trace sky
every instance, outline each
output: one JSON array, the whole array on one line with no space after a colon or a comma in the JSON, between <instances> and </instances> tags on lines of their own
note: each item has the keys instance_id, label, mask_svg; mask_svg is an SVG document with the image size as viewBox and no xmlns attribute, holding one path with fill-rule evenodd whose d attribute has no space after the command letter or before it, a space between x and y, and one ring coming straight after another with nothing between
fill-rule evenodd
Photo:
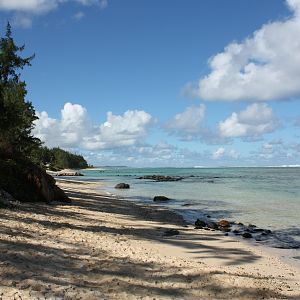
<instances>
[{"instance_id":1,"label":"sky","mask_svg":"<svg viewBox=\"0 0 300 300\"><path fill-rule=\"evenodd\" d=\"M4 35L7 20L12 24L15 41L26 46L23 55L37 54L30 67L22 72L22 79L26 81L28 90L27 100L32 102L39 118L32 133L50 147L58 147L82 154L92 165L123 165L135 167L250 166L300 165L300 0L188 0L0 0L0 24Z\"/></svg>"}]
</instances>

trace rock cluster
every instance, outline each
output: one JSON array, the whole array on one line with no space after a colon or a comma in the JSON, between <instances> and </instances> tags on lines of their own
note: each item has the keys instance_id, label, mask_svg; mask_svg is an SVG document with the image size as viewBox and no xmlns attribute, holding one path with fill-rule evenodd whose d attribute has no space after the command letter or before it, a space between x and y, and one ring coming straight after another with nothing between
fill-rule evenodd
<instances>
[{"instance_id":1,"label":"rock cluster","mask_svg":"<svg viewBox=\"0 0 300 300\"><path fill-rule=\"evenodd\" d=\"M148 179L153 180L159 182L175 181L179 181L183 179L184 179L184 177L176 176L172 176L156 175L147 175L139 177L136 179Z\"/></svg>"},{"instance_id":2,"label":"rock cluster","mask_svg":"<svg viewBox=\"0 0 300 300\"><path fill-rule=\"evenodd\" d=\"M241 223L229 222L228 220L224 220L224 219L217 222L214 222L210 220L206 221L199 219L198 218L195 222L195 229L218 230L225 232L225 235L228 235L228 232L232 232L234 235L238 235L243 237L244 238L251 238L255 237L256 240L259 241L263 240L263 237L265 237L271 234L271 230L269 230L258 228L254 225L250 224L247 226Z\"/></svg>"},{"instance_id":3,"label":"rock cluster","mask_svg":"<svg viewBox=\"0 0 300 300\"><path fill-rule=\"evenodd\" d=\"M168 197L164 196L155 196L153 199L153 201L157 202L158 201L162 201L162 202L170 200Z\"/></svg>"},{"instance_id":4,"label":"rock cluster","mask_svg":"<svg viewBox=\"0 0 300 300\"><path fill-rule=\"evenodd\" d=\"M63 170L55 174L55 176L84 176L84 175L77 171L73 170Z\"/></svg>"},{"instance_id":5,"label":"rock cluster","mask_svg":"<svg viewBox=\"0 0 300 300\"><path fill-rule=\"evenodd\" d=\"M120 183L116 185L115 188L118 189L129 189L130 187L130 185L126 183Z\"/></svg>"}]
</instances>

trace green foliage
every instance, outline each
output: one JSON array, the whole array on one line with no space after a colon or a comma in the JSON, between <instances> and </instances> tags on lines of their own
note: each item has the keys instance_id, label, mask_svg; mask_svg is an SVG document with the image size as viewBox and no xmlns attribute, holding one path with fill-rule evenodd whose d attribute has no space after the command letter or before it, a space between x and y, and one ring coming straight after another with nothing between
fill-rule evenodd
<instances>
[{"instance_id":1,"label":"green foliage","mask_svg":"<svg viewBox=\"0 0 300 300\"><path fill-rule=\"evenodd\" d=\"M16 155L28 156L34 148L36 148L40 143L40 141L32 136L31 132L33 128L33 123L37 118L35 115L35 111L31 103L26 101L25 99L27 92L25 82L20 80L20 75L18 72L26 66L30 66L30 63L34 56L23 58L18 55L18 53L24 51L24 46L19 47L15 43L11 35L11 28L8 22L6 36L0 39L0 155L4 157L12 157Z\"/></svg>"},{"instance_id":2,"label":"green foliage","mask_svg":"<svg viewBox=\"0 0 300 300\"><path fill-rule=\"evenodd\" d=\"M47 147L39 147L33 151L31 157L32 161L45 166L49 166L50 170L56 171L60 169L70 168L75 169L81 169L89 167L87 163L83 156L74 154L59 148L48 149Z\"/></svg>"}]
</instances>

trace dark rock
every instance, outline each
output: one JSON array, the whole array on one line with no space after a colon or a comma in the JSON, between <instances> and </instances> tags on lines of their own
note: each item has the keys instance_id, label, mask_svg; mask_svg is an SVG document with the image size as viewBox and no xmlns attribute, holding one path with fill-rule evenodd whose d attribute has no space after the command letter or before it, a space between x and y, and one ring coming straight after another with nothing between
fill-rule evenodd
<instances>
[{"instance_id":1,"label":"dark rock","mask_svg":"<svg viewBox=\"0 0 300 300\"><path fill-rule=\"evenodd\" d=\"M207 227L211 229L216 229L214 230L218 229L218 227L217 223L211 221L207 223Z\"/></svg>"},{"instance_id":2,"label":"dark rock","mask_svg":"<svg viewBox=\"0 0 300 300\"><path fill-rule=\"evenodd\" d=\"M176 176L172 176L156 175L146 175L144 176L139 177L136 179L148 179L153 180L158 182L173 181L178 181L184 179L184 177Z\"/></svg>"},{"instance_id":3,"label":"dark rock","mask_svg":"<svg viewBox=\"0 0 300 300\"><path fill-rule=\"evenodd\" d=\"M199 219L198 218L195 222L196 229L201 229L207 225L205 221Z\"/></svg>"},{"instance_id":4,"label":"dark rock","mask_svg":"<svg viewBox=\"0 0 300 300\"><path fill-rule=\"evenodd\" d=\"M71 171L73 170L65 171L63 170L59 172L55 175L58 176L84 176L84 175L76 171Z\"/></svg>"},{"instance_id":5,"label":"dark rock","mask_svg":"<svg viewBox=\"0 0 300 300\"><path fill-rule=\"evenodd\" d=\"M231 226L230 222L226 220L221 220L218 222L218 226L223 228L227 228Z\"/></svg>"},{"instance_id":6,"label":"dark rock","mask_svg":"<svg viewBox=\"0 0 300 300\"><path fill-rule=\"evenodd\" d=\"M208 218L211 218L211 216L209 215L205 216Z\"/></svg>"},{"instance_id":7,"label":"dark rock","mask_svg":"<svg viewBox=\"0 0 300 300\"><path fill-rule=\"evenodd\" d=\"M258 226L251 224L249 224L248 227L251 228L256 228Z\"/></svg>"},{"instance_id":8,"label":"dark rock","mask_svg":"<svg viewBox=\"0 0 300 300\"><path fill-rule=\"evenodd\" d=\"M170 229L166 231L165 232L166 237L167 236L171 236L178 235L180 234L178 230L174 229Z\"/></svg>"},{"instance_id":9,"label":"dark rock","mask_svg":"<svg viewBox=\"0 0 300 300\"><path fill-rule=\"evenodd\" d=\"M130 185L125 183L120 183L116 185L115 188L118 189L129 189L130 187Z\"/></svg>"},{"instance_id":10,"label":"dark rock","mask_svg":"<svg viewBox=\"0 0 300 300\"><path fill-rule=\"evenodd\" d=\"M239 235L241 232L238 230L236 229L232 231L235 235Z\"/></svg>"},{"instance_id":11,"label":"dark rock","mask_svg":"<svg viewBox=\"0 0 300 300\"><path fill-rule=\"evenodd\" d=\"M226 232L224 235L225 236L226 236L230 235Z\"/></svg>"},{"instance_id":12,"label":"dark rock","mask_svg":"<svg viewBox=\"0 0 300 300\"><path fill-rule=\"evenodd\" d=\"M265 236L270 234L273 232L270 230L265 230L260 234Z\"/></svg>"},{"instance_id":13,"label":"dark rock","mask_svg":"<svg viewBox=\"0 0 300 300\"><path fill-rule=\"evenodd\" d=\"M168 197L164 196L155 196L153 199L153 201L166 201L170 200Z\"/></svg>"},{"instance_id":14,"label":"dark rock","mask_svg":"<svg viewBox=\"0 0 300 300\"><path fill-rule=\"evenodd\" d=\"M244 224L240 222L238 222L237 225L242 226L244 226Z\"/></svg>"},{"instance_id":15,"label":"dark rock","mask_svg":"<svg viewBox=\"0 0 300 300\"><path fill-rule=\"evenodd\" d=\"M231 229L228 227L219 227L218 229L223 232L231 232Z\"/></svg>"},{"instance_id":16,"label":"dark rock","mask_svg":"<svg viewBox=\"0 0 300 300\"><path fill-rule=\"evenodd\" d=\"M244 232L242 235L243 238L252 238L252 234L248 232Z\"/></svg>"}]
</instances>

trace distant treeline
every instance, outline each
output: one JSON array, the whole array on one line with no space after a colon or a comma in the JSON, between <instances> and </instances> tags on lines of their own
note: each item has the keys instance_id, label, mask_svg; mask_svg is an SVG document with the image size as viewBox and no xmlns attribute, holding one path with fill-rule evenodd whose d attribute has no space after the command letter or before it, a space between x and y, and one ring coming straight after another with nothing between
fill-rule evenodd
<instances>
[{"instance_id":1,"label":"distant treeline","mask_svg":"<svg viewBox=\"0 0 300 300\"><path fill-rule=\"evenodd\" d=\"M88 163L86 161L82 155L74 154L59 148L54 148L50 149L44 146L45 147L40 147L35 149L32 153L31 159L36 163L47 167L51 170L56 171L62 169L68 168L75 169L81 169L89 167Z\"/></svg>"}]
</instances>

